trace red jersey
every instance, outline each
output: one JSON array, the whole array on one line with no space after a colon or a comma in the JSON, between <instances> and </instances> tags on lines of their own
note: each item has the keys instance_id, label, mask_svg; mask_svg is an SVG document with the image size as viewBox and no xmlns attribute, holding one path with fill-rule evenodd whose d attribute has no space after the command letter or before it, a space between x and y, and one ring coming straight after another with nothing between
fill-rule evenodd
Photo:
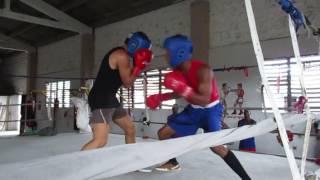
<instances>
[{"instance_id":1,"label":"red jersey","mask_svg":"<svg viewBox=\"0 0 320 180\"><path fill-rule=\"evenodd\" d=\"M185 76L187 83L190 87L192 87L195 92L198 92L199 82L198 77L198 73L199 69L206 65L206 64L200 61L196 60L192 60L191 62L191 66L187 74L185 74ZM212 82L211 97L210 102L212 102L216 101L220 99L219 94L217 83L215 79L213 78Z\"/></svg>"},{"instance_id":2,"label":"red jersey","mask_svg":"<svg viewBox=\"0 0 320 180\"><path fill-rule=\"evenodd\" d=\"M237 96L243 98L244 96L244 90L242 89L238 89L237 92Z\"/></svg>"}]
</instances>

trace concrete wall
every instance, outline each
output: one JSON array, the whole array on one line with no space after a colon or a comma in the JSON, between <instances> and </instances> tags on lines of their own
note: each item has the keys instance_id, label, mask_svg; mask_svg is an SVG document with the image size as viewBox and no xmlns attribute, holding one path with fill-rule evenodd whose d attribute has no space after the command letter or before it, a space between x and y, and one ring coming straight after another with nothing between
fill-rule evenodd
<instances>
[{"instance_id":1,"label":"concrete wall","mask_svg":"<svg viewBox=\"0 0 320 180\"><path fill-rule=\"evenodd\" d=\"M44 76L67 77L79 77L80 71L80 58L81 60L80 53L80 36L76 36L42 47L38 48L38 67L37 71L39 76ZM43 80L38 80L38 88L43 88L44 82L57 81L53 79L45 79ZM72 87L79 87L79 80L73 80L71 84Z\"/></svg>"},{"instance_id":2,"label":"concrete wall","mask_svg":"<svg viewBox=\"0 0 320 180\"><path fill-rule=\"evenodd\" d=\"M240 66L257 65L256 59L251 41L246 11L245 10L244 1L236 1L228 0L226 1L211 1L211 26L210 63L214 68L218 68L234 66ZM280 9L276 1L260 0L262 1L252 1L256 19L257 26L265 58L268 59L293 56L293 53L288 25L287 17ZM242 72L238 71L232 72L215 73L220 84L227 81L233 89L238 82L243 82L246 94L251 96L246 96L247 105L252 106L261 106L261 101L259 89L261 83L259 71L256 69L250 69L250 74L249 78L245 78ZM318 42L314 39L307 36L306 31L301 29L299 39L301 55L305 55L318 53ZM297 6L310 18L312 22L319 26L320 12L315 10L315 7L320 7L320 2L315 0L310 0L302 3L298 1ZM229 98L234 99L234 97Z\"/></svg>"},{"instance_id":3,"label":"concrete wall","mask_svg":"<svg viewBox=\"0 0 320 180\"><path fill-rule=\"evenodd\" d=\"M244 4L244 1L237 1L227 0L222 3L218 1L211 1L211 26L210 63L212 67L217 68L236 66L246 66L257 65L256 59L251 41L247 17ZM264 1L252 1L259 35L264 55L266 59L280 58L293 56L293 52L291 42L287 18L279 8L275 1ZM227 82L231 88L235 88L237 83L243 83L245 91L245 101L244 106L251 107L262 107L262 100L260 88L261 84L260 74L257 68L249 70L249 77L245 77L242 71L220 72L215 73L219 84ZM275 134L267 134L257 138L257 152L272 154L284 155L283 149L275 139ZM299 39L300 50L302 55L317 54L319 45L314 38L307 36L306 31L300 29L298 41ZM316 20L320 18L320 13L313 8L320 7L320 1L310 0L303 3L298 2L297 6L310 18L312 22L319 26L319 21ZM297 157L300 157L302 153L303 136L295 136L295 140L291 144ZM319 154L318 150L319 142L314 136L311 138L308 157L313 157ZM258 121L262 121L264 114L258 111L253 111L252 114L254 119ZM231 93L227 99L227 103L231 106L236 98L235 94ZM238 142L236 142L230 147L233 149L238 149ZM235 119L227 119L226 123L236 123ZM265 142L268 142L267 147Z\"/></svg>"},{"instance_id":4,"label":"concrete wall","mask_svg":"<svg viewBox=\"0 0 320 180\"><path fill-rule=\"evenodd\" d=\"M163 40L167 36L179 33L190 35L190 2L186 1L178 4L167 7L142 15L138 16L119 22L115 23L96 29L95 33L96 37L95 44L95 66L96 72L100 65L102 59L105 54L112 48L116 46L123 46L124 41L128 34L132 32L139 31L143 31L148 34L153 44L153 50L156 58L153 60L151 68L167 66L162 59L157 56L164 54L160 47L162 46Z\"/></svg>"},{"instance_id":5,"label":"concrete wall","mask_svg":"<svg viewBox=\"0 0 320 180\"><path fill-rule=\"evenodd\" d=\"M192 4L195 4L196 0L191 0L168 7L106 26L96 29L96 37L95 70L97 71L102 58L108 50L115 46L122 45L124 37L130 32L141 30L146 32L152 40L156 57L152 63L152 68L166 66L162 59L156 55L160 55L164 52L159 48L164 38L168 35L179 33L190 35L191 29L191 17L192 13L191 8ZM214 68L219 68L233 66L240 66L257 65L255 55L253 50L245 8L244 1L234 1L230 0L224 1L216 1L209 1L210 7L210 35L209 60L210 65ZM253 6L255 13L260 38L264 54L266 59L293 56L287 17L281 10L275 1L262 0L260 1L253 1ZM250 76L246 78L242 71L226 72L217 72L216 75L219 85L227 81L231 87L235 88L237 83L242 82L246 90L246 94L251 95L250 99L246 98L246 104L249 106L261 107L261 94L260 90L261 82L260 75L258 69L249 69ZM298 2L297 5L310 19L317 27L319 24L320 13L316 9L320 4L317 0L309 0L304 3ZM313 38L309 38L304 30L301 30L299 40L300 44L301 54L305 55L318 53L318 43ZM235 96L232 93L229 98L229 104L233 104ZM198 14L193 13L194 16Z\"/></svg>"},{"instance_id":6,"label":"concrete wall","mask_svg":"<svg viewBox=\"0 0 320 180\"><path fill-rule=\"evenodd\" d=\"M27 75L28 61L28 54L26 53L21 53L14 55L4 59L4 65L7 73L17 75ZM27 89L27 79L23 78L10 78L10 80L13 84L16 90L16 92L21 93L21 94L26 93Z\"/></svg>"},{"instance_id":7,"label":"concrete wall","mask_svg":"<svg viewBox=\"0 0 320 180\"><path fill-rule=\"evenodd\" d=\"M38 67L37 71L39 76L69 77L80 77L81 47L81 40L80 36L75 36L46 46L38 48ZM68 132L73 131L73 118L70 118L69 115L65 117L64 115L69 109L59 109L57 117L57 128L58 132ZM41 110L37 112L37 119L40 119L38 128L40 129L47 126L49 126L53 123L48 120L47 110L44 105L43 105ZM37 79L37 89L45 89L45 84L50 82L58 81L55 79ZM80 85L80 80L71 80L71 89L78 89ZM38 101L45 102L45 96L41 95L38 95Z\"/></svg>"},{"instance_id":8,"label":"concrete wall","mask_svg":"<svg viewBox=\"0 0 320 180\"><path fill-rule=\"evenodd\" d=\"M211 25L210 40L210 63L212 67L217 68L236 66L244 66L257 65L255 56L251 40L246 12L245 10L244 1L237 1L227 0L225 1L211 1L210 8ZM261 42L263 52L266 59L293 56L293 52L291 42L287 18L276 3L276 1L261 0L259 1L252 1L259 35ZM260 74L257 68L249 70L249 77L245 77L242 71L224 72L219 72L215 73L219 84L227 82L231 88L235 88L237 83L242 82L245 90L245 101L244 106L255 107L261 107L262 103L260 90L261 82ZM275 139L275 134L267 134L257 138L257 152L272 154L284 155L283 149ZM320 25L318 20L320 17L320 12L314 9L320 7L320 2L315 0L308 0L310 1L297 2L297 6L307 15L316 26ZM309 38L304 30L300 30L299 40L300 50L302 55L314 54L318 53L318 48L319 44L313 38ZM303 136L295 136L295 140L291 144L293 148L296 156L300 157L302 153ZM319 143L314 136L311 138L308 157L313 157L319 154L318 150ZM258 111L253 111L252 115L255 120L260 121L264 118L264 114ZM231 94L227 100L230 107L236 99L235 94ZM237 122L237 119L226 119L227 123ZM230 148L236 149L239 147L236 141ZM264 142L268 142L267 146Z\"/></svg>"}]
</instances>

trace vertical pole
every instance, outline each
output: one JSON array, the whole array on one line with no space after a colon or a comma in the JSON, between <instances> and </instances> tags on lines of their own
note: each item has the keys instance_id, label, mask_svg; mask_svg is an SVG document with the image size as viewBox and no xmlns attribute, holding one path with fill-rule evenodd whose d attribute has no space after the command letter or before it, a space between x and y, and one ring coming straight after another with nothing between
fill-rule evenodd
<instances>
[{"instance_id":1,"label":"vertical pole","mask_svg":"<svg viewBox=\"0 0 320 180\"><path fill-rule=\"evenodd\" d=\"M191 28L190 32L192 41L194 46L193 56L208 63L209 63L210 40L210 1L206 0L195 0L191 3L190 8L191 22Z\"/></svg>"}]
</instances>

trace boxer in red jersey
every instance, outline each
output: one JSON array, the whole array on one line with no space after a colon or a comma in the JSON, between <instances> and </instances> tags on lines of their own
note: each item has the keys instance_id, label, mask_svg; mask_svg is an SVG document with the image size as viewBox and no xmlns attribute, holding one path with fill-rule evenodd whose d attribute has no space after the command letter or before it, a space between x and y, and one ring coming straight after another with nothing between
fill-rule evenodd
<instances>
[{"instance_id":1,"label":"boxer in red jersey","mask_svg":"<svg viewBox=\"0 0 320 180\"><path fill-rule=\"evenodd\" d=\"M201 61L192 58L192 43L186 36L180 35L176 35L167 38L164 43L164 47L166 50L166 58L173 69L173 72L166 74L164 81L164 86L173 90L173 93L160 94L152 95L147 98L147 106L154 109L160 105L162 101L168 100L178 97L182 97L188 101L189 103L181 113L179 113L173 118L168 121L167 126L162 129L158 134L160 140L182 137L196 134L197 130L201 128L206 132L212 132L219 131L221 127L223 111L223 107L219 101L220 97L219 98L218 87L213 72L209 66ZM250 178L234 154L222 145L210 148L213 152L219 155L242 179L249 180ZM160 171L167 171L180 169L179 163L177 161L175 157L156 169Z\"/></svg>"},{"instance_id":2,"label":"boxer in red jersey","mask_svg":"<svg viewBox=\"0 0 320 180\"><path fill-rule=\"evenodd\" d=\"M237 98L234 104L234 110L232 114L236 114L237 113L235 107L236 109L237 105L239 106L240 110L239 115L242 115L243 113L243 111L242 106L244 101L243 99L244 95L244 91L242 87L242 83L240 83L237 85L237 89L235 91L237 95Z\"/></svg>"}]
</instances>

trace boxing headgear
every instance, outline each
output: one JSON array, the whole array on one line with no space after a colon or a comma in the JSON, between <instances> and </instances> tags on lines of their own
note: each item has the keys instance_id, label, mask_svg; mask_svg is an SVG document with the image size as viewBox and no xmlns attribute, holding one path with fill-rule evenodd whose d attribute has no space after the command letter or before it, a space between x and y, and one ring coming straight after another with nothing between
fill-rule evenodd
<instances>
[{"instance_id":1,"label":"boxing headgear","mask_svg":"<svg viewBox=\"0 0 320 180\"><path fill-rule=\"evenodd\" d=\"M176 36L172 36L165 39L163 47L169 51L169 63L171 67L175 68L182 63L187 60L191 59L193 50L193 46L191 40L189 40L187 36L181 35L174 35Z\"/></svg>"},{"instance_id":2,"label":"boxing headgear","mask_svg":"<svg viewBox=\"0 0 320 180\"><path fill-rule=\"evenodd\" d=\"M131 33L127 39L126 38L125 43L127 46L127 51L130 56L133 57L134 53L139 49L141 48L145 48L149 49L153 46L152 45L150 40L145 33L141 32L134 32L136 33Z\"/></svg>"}]
</instances>

